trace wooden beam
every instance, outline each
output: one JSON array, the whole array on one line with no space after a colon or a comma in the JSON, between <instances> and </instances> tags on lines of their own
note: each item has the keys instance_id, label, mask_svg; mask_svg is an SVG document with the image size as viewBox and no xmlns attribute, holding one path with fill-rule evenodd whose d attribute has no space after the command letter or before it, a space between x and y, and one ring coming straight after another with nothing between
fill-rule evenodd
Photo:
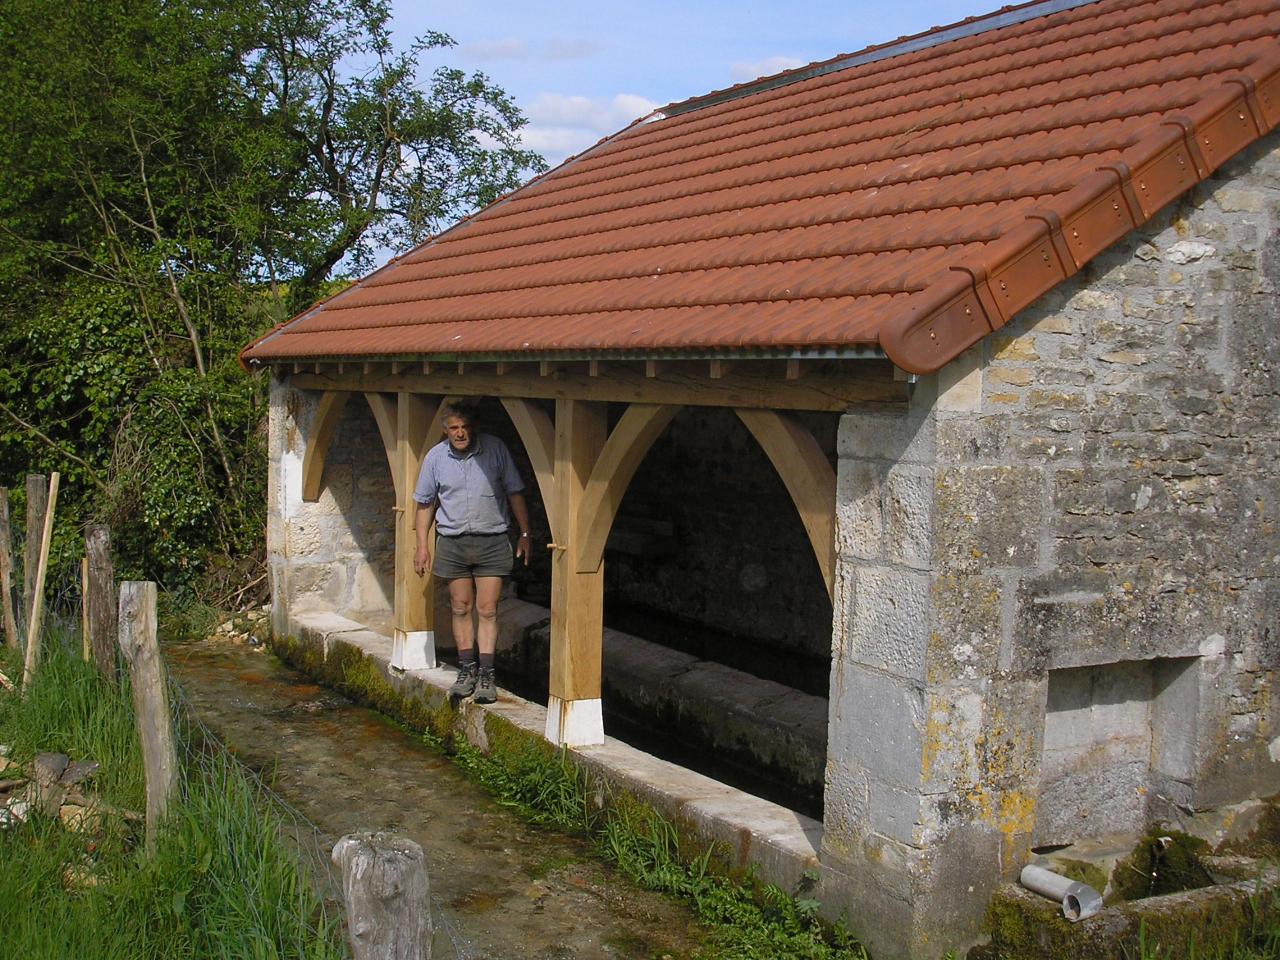
<instances>
[{"instance_id":1,"label":"wooden beam","mask_svg":"<svg viewBox=\"0 0 1280 960\"><path fill-rule=\"evenodd\" d=\"M709 375L711 379L716 380L723 379L732 365L732 362L724 359L712 359L709 363Z\"/></svg>"},{"instance_id":2,"label":"wooden beam","mask_svg":"<svg viewBox=\"0 0 1280 960\"><path fill-rule=\"evenodd\" d=\"M795 381L800 379L801 371L801 360L794 358L786 359L785 378L789 381Z\"/></svg>"},{"instance_id":3,"label":"wooden beam","mask_svg":"<svg viewBox=\"0 0 1280 960\"><path fill-rule=\"evenodd\" d=\"M402 502L401 475L397 467L397 403L395 399L382 393L366 392L365 397L373 413L383 444L389 469L392 474L397 505Z\"/></svg>"},{"instance_id":4,"label":"wooden beam","mask_svg":"<svg viewBox=\"0 0 1280 960\"><path fill-rule=\"evenodd\" d=\"M908 384L892 380L892 365L885 361L859 361L849 369L808 369L801 381L786 381L779 373L777 362L740 363L718 380L708 378L706 361L670 362L661 364L650 378L639 365L615 364L606 375L592 378L584 372L561 370L554 376L541 376L538 369L516 370L500 376L491 371L475 370L460 376L446 368L425 376L415 372L376 375L298 374L291 381L300 389L409 392L459 396L508 396L551 399L844 412L850 405L868 403L906 404L908 396Z\"/></svg>"},{"instance_id":5,"label":"wooden beam","mask_svg":"<svg viewBox=\"0 0 1280 960\"><path fill-rule=\"evenodd\" d=\"M834 525L836 494L836 475L825 455L807 428L795 418L767 410L737 409L737 413L763 449L782 479L797 509L816 556L829 596L833 596L835 560Z\"/></svg>"},{"instance_id":6,"label":"wooden beam","mask_svg":"<svg viewBox=\"0 0 1280 960\"><path fill-rule=\"evenodd\" d=\"M430 571L419 577L414 568L416 549L416 504L412 496L422 460L429 446L437 436L439 401L417 394L402 392L396 398L395 456L394 469L397 479L394 585L394 624L392 665L405 670L435 667L434 626L434 586Z\"/></svg>"},{"instance_id":7,"label":"wooden beam","mask_svg":"<svg viewBox=\"0 0 1280 960\"><path fill-rule=\"evenodd\" d=\"M495 374L499 376L505 375L513 371L516 365L514 363L506 361L500 361L495 364Z\"/></svg>"},{"instance_id":8,"label":"wooden beam","mask_svg":"<svg viewBox=\"0 0 1280 960\"><path fill-rule=\"evenodd\" d=\"M582 540L584 518L581 508L590 475L605 444L607 425L605 404L560 399L556 406L555 433L555 465L556 507L565 536L553 543L551 641L546 736L551 742L578 746L604 742L601 704L601 679L603 624L603 563L587 573L579 570L578 553Z\"/></svg>"},{"instance_id":9,"label":"wooden beam","mask_svg":"<svg viewBox=\"0 0 1280 960\"><path fill-rule=\"evenodd\" d=\"M345 392L327 391L321 397L316 412L311 436L304 452L302 473L303 479L302 499L306 502L314 502L319 499L327 453L350 394Z\"/></svg>"},{"instance_id":10,"label":"wooden beam","mask_svg":"<svg viewBox=\"0 0 1280 960\"><path fill-rule=\"evenodd\" d=\"M632 404L626 411L608 438L592 471L582 499L577 555L577 571L585 573L602 567L604 547L622 499L639 465L654 442L681 408L673 405Z\"/></svg>"},{"instance_id":11,"label":"wooden beam","mask_svg":"<svg viewBox=\"0 0 1280 960\"><path fill-rule=\"evenodd\" d=\"M526 399L503 397L502 402L520 437L535 474L553 540L560 542L568 537L561 524L557 501L558 496L555 484L555 428L550 417L542 408Z\"/></svg>"},{"instance_id":12,"label":"wooden beam","mask_svg":"<svg viewBox=\"0 0 1280 960\"><path fill-rule=\"evenodd\" d=\"M646 378L655 379L658 375L658 361L650 359L644 362L644 373Z\"/></svg>"},{"instance_id":13,"label":"wooden beam","mask_svg":"<svg viewBox=\"0 0 1280 960\"><path fill-rule=\"evenodd\" d=\"M588 376L593 378L600 376L600 361L597 359L590 359L588 362Z\"/></svg>"}]
</instances>

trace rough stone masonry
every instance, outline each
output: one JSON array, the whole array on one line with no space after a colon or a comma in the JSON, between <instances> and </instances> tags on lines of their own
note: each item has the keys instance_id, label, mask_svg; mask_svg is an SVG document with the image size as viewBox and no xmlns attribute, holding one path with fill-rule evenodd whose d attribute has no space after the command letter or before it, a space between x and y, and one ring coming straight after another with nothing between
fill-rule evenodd
<instances>
[{"instance_id":1,"label":"rough stone masonry","mask_svg":"<svg viewBox=\"0 0 1280 960\"><path fill-rule=\"evenodd\" d=\"M908 410L853 410L843 417L839 434L838 553L823 849L825 892L848 905L855 927L882 956L934 957L973 938L995 884L1014 877L1034 846L1113 832L1280 790L1280 740L1272 694L1278 655L1276 574L1280 559L1280 348L1276 297L1280 282L1280 154L1274 135L1262 141L939 374L916 383Z\"/></svg>"}]
</instances>

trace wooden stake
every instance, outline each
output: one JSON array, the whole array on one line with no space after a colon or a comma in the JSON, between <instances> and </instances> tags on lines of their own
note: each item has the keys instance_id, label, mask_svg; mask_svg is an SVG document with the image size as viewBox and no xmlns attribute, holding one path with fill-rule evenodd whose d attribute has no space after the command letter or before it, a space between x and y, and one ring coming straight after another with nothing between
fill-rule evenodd
<instances>
[{"instance_id":1,"label":"wooden stake","mask_svg":"<svg viewBox=\"0 0 1280 960\"><path fill-rule=\"evenodd\" d=\"M8 489L0 486L0 604L3 608L3 625L6 645L16 649L19 645L18 630L12 596L12 569L11 536L9 516L9 502Z\"/></svg>"},{"instance_id":2,"label":"wooden stake","mask_svg":"<svg viewBox=\"0 0 1280 960\"><path fill-rule=\"evenodd\" d=\"M177 788L177 761L165 675L156 637L156 616L157 588L154 582L123 582L120 589L119 614L119 644L128 666L131 678L136 721L142 746L146 787L146 850L149 855L154 853L157 829Z\"/></svg>"},{"instance_id":3,"label":"wooden stake","mask_svg":"<svg viewBox=\"0 0 1280 960\"><path fill-rule=\"evenodd\" d=\"M30 616L27 632L27 645L24 662L23 687L27 688L33 678L39 656L44 599L44 586L60 477L60 473L54 472L49 476L48 501L44 513L44 523L39 547Z\"/></svg>"},{"instance_id":4,"label":"wooden stake","mask_svg":"<svg viewBox=\"0 0 1280 960\"><path fill-rule=\"evenodd\" d=\"M430 888L423 849L415 841L383 833L362 833L342 837L333 849L332 860L341 869L344 898L348 914L348 929L354 960L430 960L432 953L433 921L430 908Z\"/></svg>"},{"instance_id":5,"label":"wooden stake","mask_svg":"<svg viewBox=\"0 0 1280 960\"><path fill-rule=\"evenodd\" d=\"M86 535L86 549L88 569L88 583L85 596L88 642L92 658L100 674L114 681L118 676L116 648L117 620L117 602L108 528L97 524L89 526Z\"/></svg>"},{"instance_id":6,"label":"wooden stake","mask_svg":"<svg viewBox=\"0 0 1280 960\"><path fill-rule=\"evenodd\" d=\"M26 479L27 502L23 578L23 601L22 614L24 626L30 625L31 619L35 576L38 565L39 543L38 531L43 527L47 504L48 494L47 478L43 475L28 475Z\"/></svg>"},{"instance_id":7,"label":"wooden stake","mask_svg":"<svg viewBox=\"0 0 1280 960\"><path fill-rule=\"evenodd\" d=\"M81 606L82 646L82 659L87 663L90 659L88 601L88 586L89 576L87 555L81 559Z\"/></svg>"}]
</instances>

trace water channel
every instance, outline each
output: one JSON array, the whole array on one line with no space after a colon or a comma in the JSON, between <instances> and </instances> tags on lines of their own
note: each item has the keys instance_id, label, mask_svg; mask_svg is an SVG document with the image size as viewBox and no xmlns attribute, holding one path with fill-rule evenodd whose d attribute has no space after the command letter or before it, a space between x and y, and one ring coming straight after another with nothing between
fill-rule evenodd
<instances>
[{"instance_id":1,"label":"water channel","mask_svg":"<svg viewBox=\"0 0 1280 960\"><path fill-rule=\"evenodd\" d=\"M436 928L434 960L678 960L694 951L706 935L683 904L631 885L594 857L589 843L531 827L479 789L445 757L379 715L317 685L258 648L226 639L165 644L166 661L198 719L316 828L311 844L324 852L343 834L380 828L413 838L426 850Z\"/></svg>"}]
</instances>

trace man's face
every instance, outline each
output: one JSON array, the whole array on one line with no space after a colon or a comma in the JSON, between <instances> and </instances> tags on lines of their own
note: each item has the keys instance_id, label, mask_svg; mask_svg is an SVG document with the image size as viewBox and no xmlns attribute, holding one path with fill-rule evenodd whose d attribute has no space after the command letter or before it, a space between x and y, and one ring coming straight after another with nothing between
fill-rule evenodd
<instances>
[{"instance_id":1,"label":"man's face","mask_svg":"<svg viewBox=\"0 0 1280 960\"><path fill-rule=\"evenodd\" d=\"M445 422L446 435L453 450L464 453L469 447L473 436L471 423L466 418L455 416L449 416Z\"/></svg>"}]
</instances>

